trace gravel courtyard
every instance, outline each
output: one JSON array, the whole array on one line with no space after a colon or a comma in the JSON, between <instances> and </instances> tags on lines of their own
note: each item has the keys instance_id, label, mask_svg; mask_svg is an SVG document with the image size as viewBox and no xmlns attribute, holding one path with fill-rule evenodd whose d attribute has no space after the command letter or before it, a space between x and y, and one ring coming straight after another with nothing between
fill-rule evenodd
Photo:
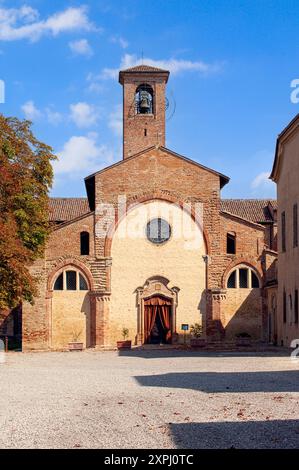
<instances>
[{"instance_id":1,"label":"gravel courtyard","mask_svg":"<svg viewBox=\"0 0 299 470\"><path fill-rule=\"evenodd\" d=\"M246 354L194 353L171 350L151 351L128 351L121 356L116 352L28 353L9 353L5 364L0 364L1 387L0 400L0 448L236 448L299 448L299 361L292 361L285 354Z\"/></svg>"}]
</instances>

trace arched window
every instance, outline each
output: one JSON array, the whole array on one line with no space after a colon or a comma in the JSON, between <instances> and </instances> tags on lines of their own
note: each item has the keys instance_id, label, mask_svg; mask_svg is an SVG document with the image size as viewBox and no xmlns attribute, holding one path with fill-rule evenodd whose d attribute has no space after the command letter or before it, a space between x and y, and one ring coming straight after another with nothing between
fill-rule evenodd
<instances>
[{"instance_id":1,"label":"arched window","mask_svg":"<svg viewBox=\"0 0 299 470\"><path fill-rule=\"evenodd\" d=\"M252 268L245 266L239 266L232 271L229 276L227 282L227 288L232 288L251 289L260 287L260 283L259 279L257 275Z\"/></svg>"},{"instance_id":2,"label":"arched window","mask_svg":"<svg viewBox=\"0 0 299 470\"><path fill-rule=\"evenodd\" d=\"M228 233L227 234L227 253L230 254L236 254L236 235L234 232L230 232Z\"/></svg>"},{"instance_id":3,"label":"arched window","mask_svg":"<svg viewBox=\"0 0 299 470\"><path fill-rule=\"evenodd\" d=\"M61 273L57 278L54 284L54 290L63 290L63 273Z\"/></svg>"},{"instance_id":4,"label":"arched window","mask_svg":"<svg viewBox=\"0 0 299 470\"><path fill-rule=\"evenodd\" d=\"M83 291L88 290L88 285L87 281L83 275L77 270L66 270L59 274L54 283L53 290L56 291L61 290L76 291L78 290Z\"/></svg>"},{"instance_id":5,"label":"arched window","mask_svg":"<svg viewBox=\"0 0 299 470\"><path fill-rule=\"evenodd\" d=\"M151 86L147 84L141 84L136 90L135 100L136 108L136 113L139 114L153 114L153 90Z\"/></svg>"},{"instance_id":6,"label":"arched window","mask_svg":"<svg viewBox=\"0 0 299 470\"><path fill-rule=\"evenodd\" d=\"M89 255L90 251L90 237L88 232L84 231L80 233L80 254L83 255Z\"/></svg>"}]
</instances>

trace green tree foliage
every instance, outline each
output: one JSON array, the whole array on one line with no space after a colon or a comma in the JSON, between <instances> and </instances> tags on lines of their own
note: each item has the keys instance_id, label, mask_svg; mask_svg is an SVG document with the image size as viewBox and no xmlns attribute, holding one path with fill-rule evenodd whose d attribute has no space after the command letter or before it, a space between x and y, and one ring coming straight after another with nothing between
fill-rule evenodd
<instances>
[{"instance_id":1,"label":"green tree foliage","mask_svg":"<svg viewBox=\"0 0 299 470\"><path fill-rule=\"evenodd\" d=\"M31 276L29 268L33 261L42 256L49 231L48 214L48 192L52 184L53 174L51 162L55 158L50 147L36 139L31 130L31 123L27 121L21 121L16 118L7 118L0 114L0 308L10 308L19 304L22 300L33 301L37 286L37 280Z\"/></svg>"}]
</instances>

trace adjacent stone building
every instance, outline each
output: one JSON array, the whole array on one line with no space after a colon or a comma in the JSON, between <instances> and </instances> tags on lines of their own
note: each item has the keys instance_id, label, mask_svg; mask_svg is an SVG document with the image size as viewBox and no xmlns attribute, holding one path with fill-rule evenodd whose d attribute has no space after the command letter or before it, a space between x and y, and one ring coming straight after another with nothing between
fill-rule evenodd
<instances>
[{"instance_id":1,"label":"adjacent stone building","mask_svg":"<svg viewBox=\"0 0 299 470\"><path fill-rule=\"evenodd\" d=\"M234 340L238 334L248 334L255 341L275 342L277 338L276 312L269 308L269 292L276 284L276 200L221 200L221 189L229 182L229 178L165 147L165 131L166 87L170 72L145 65L141 65L120 72L119 80L123 88L123 160L85 177L87 198L53 198L50 202L49 214L53 228L44 257L32 266L32 273L39 276L39 293L34 305L24 304L22 308L22 336L23 350L38 349L66 350L70 341L81 340L85 347L114 348L117 340L122 339L122 329L129 328L129 337L136 346L146 343L177 343L183 340L182 325L203 324L203 336L210 342Z\"/></svg>"},{"instance_id":2,"label":"adjacent stone building","mask_svg":"<svg viewBox=\"0 0 299 470\"><path fill-rule=\"evenodd\" d=\"M299 186L298 182L299 168L299 115L297 115L281 133L278 137L276 148L275 159L271 176L272 180L277 183L277 199L278 203L277 218L279 230L278 233L278 278L277 301L275 297L275 291L272 292L272 302L276 302L275 307L278 312L278 343L289 347L293 339L299 339L299 324L298 320L299 308L299 301L298 297L299 285L299 255L298 222Z\"/></svg>"}]
</instances>

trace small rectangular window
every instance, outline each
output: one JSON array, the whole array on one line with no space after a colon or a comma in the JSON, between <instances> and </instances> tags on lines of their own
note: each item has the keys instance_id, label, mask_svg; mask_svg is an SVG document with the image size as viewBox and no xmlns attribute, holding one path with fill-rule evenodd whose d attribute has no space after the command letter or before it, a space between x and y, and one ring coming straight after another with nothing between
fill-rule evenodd
<instances>
[{"instance_id":1,"label":"small rectangular window","mask_svg":"<svg viewBox=\"0 0 299 470\"><path fill-rule=\"evenodd\" d=\"M80 251L81 255L89 255L90 247L90 237L88 232L81 232L80 237Z\"/></svg>"},{"instance_id":2,"label":"small rectangular window","mask_svg":"<svg viewBox=\"0 0 299 470\"><path fill-rule=\"evenodd\" d=\"M281 246L282 252L285 252L286 250L286 216L285 212L282 212L281 217L281 236L282 238L281 242Z\"/></svg>"},{"instance_id":3,"label":"small rectangular window","mask_svg":"<svg viewBox=\"0 0 299 470\"><path fill-rule=\"evenodd\" d=\"M298 324L299 309L298 298L298 289L296 289L295 292L295 297L294 314L294 323L297 324Z\"/></svg>"},{"instance_id":4,"label":"small rectangular window","mask_svg":"<svg viewBox=\"0 0 299 470\"><path fill-rule=\"evenodd\" d=\"M235 234L231 233L227 233L227 253L230 254L236 254L236 238Z\"/></svg>"},{"instance_id":5,"label":"small rectangular window","mask_svg":"<svg viewBox=\"0 0 299 470\"><path fill-rule=\"evenodd\" d=\"M248 269L244 268L243 268L239 270L239 287L242 288L248 288Z\"/></svg>"},{"instance_id":6,"label":"small rectangular window","mask_svg":"<svg viewBox=\"0 0 299 470\"><path fill-rule=\"evenodd\" d=\"M77 275L76 271L67 271L66 274L66 282L67 290L76 290L77 288Z\"/></svg>"},{"instance_id":7,"label":"small rectangular window","mask_svg":"<svg viewBox=\"0 0 299 470\"><path fill-rule=\"evenodd\" d=\"M293 209L293 247L297 247L298 245L298 205L296 204L294 204Z\"/></svg>"}]
</instances>

